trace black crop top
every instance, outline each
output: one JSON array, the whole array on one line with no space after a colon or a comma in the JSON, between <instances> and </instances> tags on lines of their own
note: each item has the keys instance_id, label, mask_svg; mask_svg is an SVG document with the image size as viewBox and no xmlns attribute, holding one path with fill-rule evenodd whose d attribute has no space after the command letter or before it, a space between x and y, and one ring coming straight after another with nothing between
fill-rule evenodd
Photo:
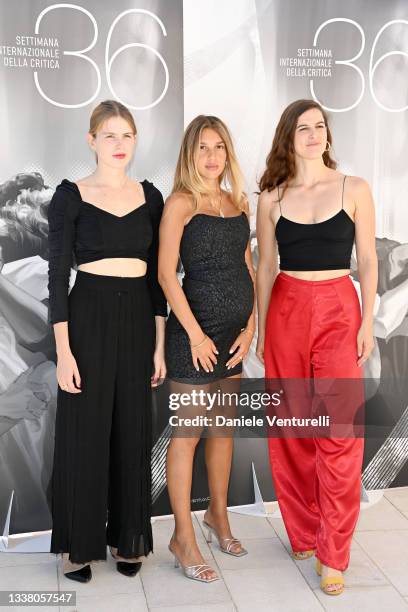
<instances>
[{"instance_id":1,"label":"black crop top","mask_svg":"<svg viewBox=\"0 0 408 612\"><path fill-rule=\"evenodd\" d=\"M355 235L355 224L343 208L344 186L346 176L344 176L342 194L342 207L337 214L322 222L307 224L300 223L289 220L282 215L281 202L278 189L279 206L281 214L276 225L275 233L279 252L281 270L300 271L330 270L339 269L349 269L351 256Z\"/></svg>"},{"instance_id":2,"label":"black crop top","mask_svg":"<svg viewBox=\"0 0 408 612\"><path fill-rule=\"evenodd\" d=\"M163 197L159 190L146 180L142 181L145 198L145 203L123 216L118 216L82 200L78 186L65 178L57 187L50 203L48 212L49 230L49 320L51 324L68 320L68 292L70 272L74 259L77 265L106 258L138 258L148 263L146 275L155 315L167 317L167 306L165 297L157 279L159 226L163 208Z\"/></svg>"}]
</instances>

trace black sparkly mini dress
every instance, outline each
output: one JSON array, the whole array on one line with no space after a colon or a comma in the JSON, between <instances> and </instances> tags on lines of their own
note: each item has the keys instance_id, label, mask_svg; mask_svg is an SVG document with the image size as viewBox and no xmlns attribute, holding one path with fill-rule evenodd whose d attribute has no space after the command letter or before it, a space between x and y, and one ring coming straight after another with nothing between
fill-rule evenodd
<instances>
[{"instance_id":1,"label":"black sparkly mini dress","mask_svg":"<svg viewBox=\"0 0 408 612\"><path fill-rule=\"evenodd\" d=\"M250 317L253 308L254 298L253 283L245 259L245 251L249 240L250 230L247 216L244 212L238 216L224 218L200 213L196 214L185 227L180 245L180 256L185 274L182 285L191 309L203 332L212 339L218 350L217 361L213 372L206 372L200 364L199 372L194 368L188 334L171 310L166 327L166 356L167 374L170 380L195 384L212 381L232 376L242 372L242 362L228 370L225 363L233 356L229 352L231 346Z\"/></svg>"}]
</instances>

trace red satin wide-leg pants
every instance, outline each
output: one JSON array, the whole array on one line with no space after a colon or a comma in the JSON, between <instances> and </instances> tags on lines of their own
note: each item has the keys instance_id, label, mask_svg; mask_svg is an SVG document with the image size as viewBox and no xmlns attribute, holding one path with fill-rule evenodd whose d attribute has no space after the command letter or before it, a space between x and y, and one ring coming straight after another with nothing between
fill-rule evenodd
<instances>
[{"instance_id":1,"label":"red satin wide-leg pants","mask_svg":"<svg viewBox=\"0 0 408 612\"><path fill-rule=\"evenodd\" d=\"M363 437L341 437L285 438L269 437L269 453L274 484L282 516L294 551L317 550L316 555L323 564L342 571L348 567L351 540L359 514L361 486L361 475L364 441ZM361 322L360 304L353 283L348 275L325 281L307 281L298 279L281 272L274 283L268 310L264 353L266 378L303 378L362 379L362 368L357 366L357 335Z\"/></svg>"}]
</instances>

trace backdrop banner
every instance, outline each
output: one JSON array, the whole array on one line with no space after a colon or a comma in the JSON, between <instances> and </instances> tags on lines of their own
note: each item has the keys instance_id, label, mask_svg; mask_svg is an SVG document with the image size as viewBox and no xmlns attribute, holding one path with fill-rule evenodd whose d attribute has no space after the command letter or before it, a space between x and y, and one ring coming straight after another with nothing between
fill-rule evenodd
<instances>
[{"instance_id":1,"label":"backdrop banner","mask_svg":"<svg viewBox=\"0 0 408 612\"><path fill-rule=\"evenodd\" d=\"M43 0L22 0L18 3L2 2L0 28L0 89L1 109L0 124L3 135L0 172L0 418L0 536L3 530L13 490L14 494L10 518L10 534L44 530L51 528L49 482L51 476L57 388L53 333L47 322L47 233L47 209L55 187L65 177L73 181L94 171L95 163L86 141L91 110L103 99L118 99L132 110L138 130L137 149L128 172L133 178L151 180L166 196L170 190L183 128L182 0L147 0L111 2L88 0L75 4L56 4Z\"/></svg>"},{"instance_id":2,"label":"backdrop banner","mask_svg":"<svg viewBox=\"0 0 408 612\"><path fill-rule=\"evenodd\" d=\"M328 111L333 139L333 153L340 171L365 178L370 184L376 205L379 281L375 307L375 349L365 368L365 376L374 380L366 390L366 412L372 424L378 419L378 438L372 432L366 441L363 481L366 490L408 485L408 211L404 203L408 189L406 162L408 155L408 6L404 0L345 0L339 3L316 0L236 0L232 11L230 2L211 0L200 6L193 0L184 1L184 67L185 125L199 113L213 114L222 118L231 130L245 178L253 214L251 247L255 266L258 258L255 230L256 192L279 117L288 104L299 98L315 98ZM232 505L254 501L252 461L264 500L275 499L270 473L266 440L235 439L233 464L228 501ZM256 337L243 368L247 378L263 377L263 369L255 355ZM192 500L193 508L205 507L204 485ZM360 290L353 251L352 277L359 295ZM395 425L386 436L381 427L387 420Z\"/></svg>"},{"instance_id":3,"label":"backdrop banner","mask_svg":"<svg viewBox=\"0 0 408 612\"><path fill-rule=\"evenodd\" d=\"M278 119L286 106L297 98L315 98L328 110L333 138L333 155L344 173L364 177L371 186L376 204L379 281L375 307L375 348L364 371L369 379L366 409L371 424L383 424L388 416L393 427L367 438L362 482L366 490L408 485L408 210L403 204L408 185L406 162L408 155L408 8L405 0L346 0L337 3L318 0L234 0L233 9L230 0L126 0L83 0L78 4L53 4L45 0L22 0L18 3L2 2L0 27L1 125L4 143L0 157L0 537L10 510L10 534L51 529L50 491L56 399L55 354L52 330L47 322L47 208L55 187L65 177L73 181L93 171L94 160L85 140L92 108L103 99L112 98L123 102L133 112L138 129L138 145L129 170L131 177L153 181L167 197L170 191L183 129L198 113L222 117L232 132L251 204L251 246L255 267L258 259L255 230L256 192ZM254 500L254 473L264 500L275 500L265 438L248 435L235 438L229 505L251 504ZM165 386L155 392L152 466L154 516L171 513L164 474L168 439L167 411L159 409L167 391ZM191 503L194 511L205 507L208 501L203 443L198 444ZM243 388L265 374L255 355L256 337L244 366ZM353 251L352 277L359 294L360 290Z\"/></svg>"}]
</instances>

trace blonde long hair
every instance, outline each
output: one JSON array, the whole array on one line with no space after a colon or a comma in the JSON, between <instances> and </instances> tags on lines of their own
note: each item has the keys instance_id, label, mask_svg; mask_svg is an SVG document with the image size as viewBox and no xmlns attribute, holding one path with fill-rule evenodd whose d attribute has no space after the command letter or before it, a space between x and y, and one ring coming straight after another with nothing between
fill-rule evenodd
<instances>
[{"instance_id":1,"label":"blonde long hair","mask_svg":"<svg viewBox=\"0 0 408 612\"><path fill-rule=\"evenodd\" d=\"M197 170L197 160L199 152L199 147L202 131L207 128L215 130L226 146L226 163L225 168L219 179L219 185L222 186L223 182L230 187L233 204L241 211L245 209L246 203L246 196L243 190L243 177L236 156L231 136L227 127L220 119L214 116L199 115L191 121L186 129L181 146L176 169L172 193L179 192L191 194L196 208L201 205L203 196L209 195L208 188Z\"/></svg>"}]
</instances>

